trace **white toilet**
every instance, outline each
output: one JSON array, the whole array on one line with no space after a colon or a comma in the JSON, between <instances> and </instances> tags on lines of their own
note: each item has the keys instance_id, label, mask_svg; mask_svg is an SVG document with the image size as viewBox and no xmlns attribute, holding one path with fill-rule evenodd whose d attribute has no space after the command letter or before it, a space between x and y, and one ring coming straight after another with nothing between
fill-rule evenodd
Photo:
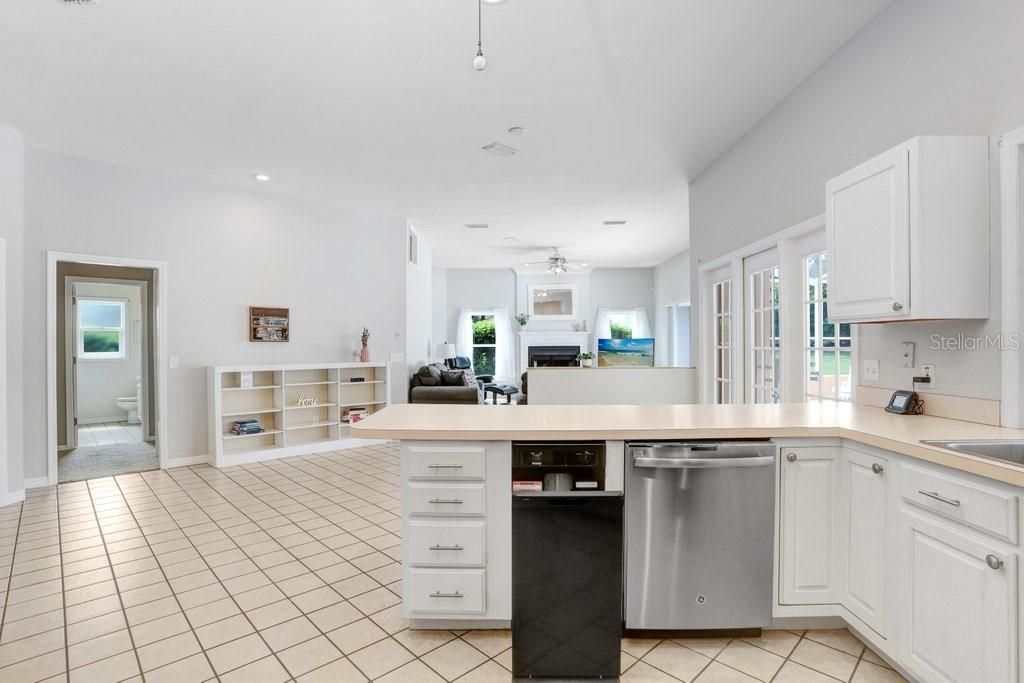
<instances>
[{"instance_id":1,"label":"white toilet","mask_svg":"<svg viewBox=\"0 0 1024 683\"><path fill-rule=\"evenodd\" d=\"M140 424L139 409L141 394L141 377L137 377L136 388L136 395L129 397L121 397L115 399L115 404L127 413L126 423L130 424Z\"/></svg>"}]
</instances>

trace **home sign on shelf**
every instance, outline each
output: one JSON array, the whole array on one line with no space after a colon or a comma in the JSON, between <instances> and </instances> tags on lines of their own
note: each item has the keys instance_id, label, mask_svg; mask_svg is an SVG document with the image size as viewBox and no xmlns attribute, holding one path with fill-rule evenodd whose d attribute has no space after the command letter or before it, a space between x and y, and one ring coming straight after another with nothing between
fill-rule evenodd
<instances>
[{"instance_id":1,"label":"home sign on shelf","mask_svg":"<svg viewBox=\"0 0 1024 683\"><path fill-rule=\"evenodd\" d=\"M295 403L295 407L314 407L318 406L319 402L317 397L309 397L307 398L304 394L300 394L297 398Z\"/></svg>"}]
</instances>

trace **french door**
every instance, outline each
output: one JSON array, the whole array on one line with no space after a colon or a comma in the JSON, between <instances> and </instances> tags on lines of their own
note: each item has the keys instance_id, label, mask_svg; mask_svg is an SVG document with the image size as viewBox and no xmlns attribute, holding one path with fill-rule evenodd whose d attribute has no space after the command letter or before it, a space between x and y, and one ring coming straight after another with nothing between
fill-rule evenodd
<instances>
[{"instance_id":1,"label":"french door","mask_svg":"<svg viewBox=\"0 0 1024 683\"><path fill-rule=\"evenodd\" d=\"M744 333L744 402L749 403L777 403L781 401L781 384L782 380L781 363L782 354L781 341L781 272L778 248L773 248L744 259L743 264L744 289L743 293Z\"/></svg>"}]
</instances>

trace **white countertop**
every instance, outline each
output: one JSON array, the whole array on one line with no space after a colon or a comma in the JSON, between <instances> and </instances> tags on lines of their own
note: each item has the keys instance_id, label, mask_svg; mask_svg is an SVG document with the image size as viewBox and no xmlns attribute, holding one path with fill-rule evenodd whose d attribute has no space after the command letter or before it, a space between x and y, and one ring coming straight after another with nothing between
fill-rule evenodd
<instances>
[{"instance_id":1,"label":"white countertop","mask_svg":"<svg viewBox=\"0 0 1024 683\"><path fill-rule=\"evenodd\" d=\"M897 416L871 406L826 402L770 405L672 405L520 406L403 404L390 406L352 426L352 435L365 438L407 440L514 440L631 439L841 437L1018 486L1024 487L1024 467L923 445L920 440L1024 439L1024 431L928 416Z\"/></svg>"}]
</instances>

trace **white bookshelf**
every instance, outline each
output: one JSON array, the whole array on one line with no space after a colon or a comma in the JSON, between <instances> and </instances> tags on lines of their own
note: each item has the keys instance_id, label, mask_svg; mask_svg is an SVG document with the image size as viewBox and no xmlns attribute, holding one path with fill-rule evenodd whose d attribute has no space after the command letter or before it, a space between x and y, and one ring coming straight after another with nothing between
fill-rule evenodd
<instances>
[{"instance_id":1,"label":"white bookshelf","mask_svg":"<svg viewBox=\"0 0 1024 683\"><path fill-rule=\"evenodd\" d=\"M386 362L313 364L222 366L208 368L210 461L218 467L357 446L366 442L350 436L346 415L351 408L364 408L371 414L387 406L390 400L390 370ZM232 422L244 419L256 419L264 431L258 434L236 435L230 432ZM252 386L242 386L243 375L252 375ZM300 399L313 399L314 405L301 404Z\"/></svg>"}]
</instances>

